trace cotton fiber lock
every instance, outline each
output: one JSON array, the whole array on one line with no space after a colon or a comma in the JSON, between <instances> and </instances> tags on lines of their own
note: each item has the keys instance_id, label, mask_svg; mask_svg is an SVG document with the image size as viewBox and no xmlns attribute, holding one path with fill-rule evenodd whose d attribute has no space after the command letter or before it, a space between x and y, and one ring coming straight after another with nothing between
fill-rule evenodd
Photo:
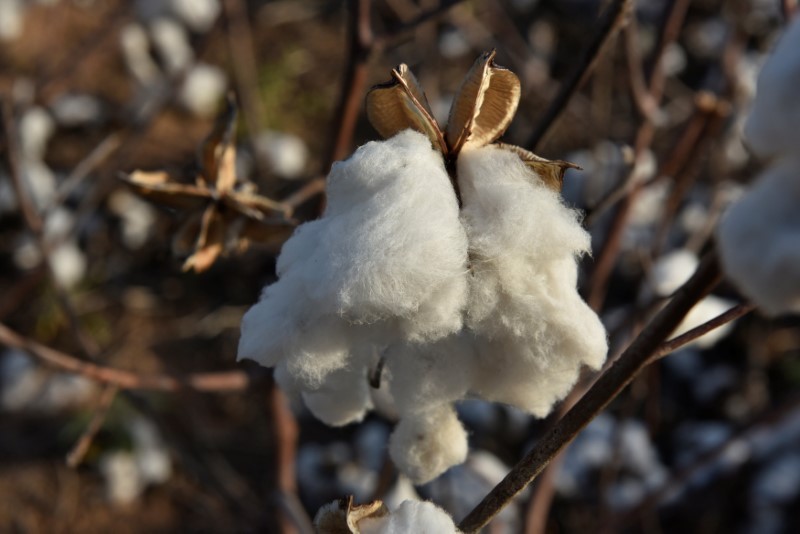
<instances>
[{"instance_id":1,"label":"cotton fiber lock","mask_svg":"<svg viewBox=\"0 0 800 534\"><path fill-rule=\"evenodd\" d=\"M492 51L479 58L456 96L446 130L438 126L416 80L404 64L393 71L393 80L372 89L366 102L369 119L387 140L365 144L348 160L335 164L327 180L327 207L321 219L300 226L284 246L277 264L278 281L264 289L260 300L244 317L238 355L276 369L276 381L291 394L300 395L314 415L329 424L342 425L362 419L371 406L368 374L381 367L400 417L388 449L397 467L417 483L425 483L467 458L467 436L453 405L466 397L508 403L542 418L574 386L582 365L599 369L607 352L606 333L598 318L577 294L577 258L589 251L590 241L577 212L563 205L559 193L566 162L545 160L517 147L494 143L511 121L519 99L519 80L510 72L494 64Z\"/></svg>"}]
</instances>

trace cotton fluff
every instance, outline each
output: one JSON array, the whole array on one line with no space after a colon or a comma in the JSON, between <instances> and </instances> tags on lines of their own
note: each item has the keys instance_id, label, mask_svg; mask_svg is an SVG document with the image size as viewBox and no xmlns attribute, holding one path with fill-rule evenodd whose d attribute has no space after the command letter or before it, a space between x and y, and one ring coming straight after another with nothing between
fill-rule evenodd
<instances>
[{"instance_id":1,"label":"cotton fluff","mask_svg":"<svg viewBox=\"0 0 800 534\"><path fill-rule=\"evenodd\" d=\"M412 532L420 534L454 534L458 532L452 518L443 510L432 503L424 501L414 501L406 500L396 510L385 516L372 518L368 517L358 522L358 526L361 534L404 534Z\"/></svg>"},{"instance_id":2,"label":"cotton fluff","mask_svg":"<svg viewBox=\"0 0 800 534\"><path fill-rule=\"evenodd\" d=\"M546 187L540 178L512 153L489 146L461 153L458 166L463 205L462 218L470 244L471 279L466 324L476 338L477 363L476 382L471 389L483 398L513 405L538 416L546 416L555 402L564 397L575 383L582 364L599 369L608 353L604 327L597 316L580 297L576 290L578 269L575 257L590 251L590 237L580 225L578 213L564 206L557 193Z\"/></svg>"},{"instance_id":3,"label":"cotton fluff","mask_svg":"<svg viewBox=\"0 0 800 534\"><path fill-rule=\"evenodd\" d=\"M800 311L800 212L796 209L800 202L800 157L797 152L796 132L800 127L800 102L796 97L800 76L800 20L795 20L787 30L766 62L759 76L756 95L744 131L747 143L758 156L767 160L768 165L749 192L728 210L717 229L717 236L723 268L728 276L744 294L769 315Z\"/></svg>"},{"instance_id":4,"label":"cotton fluff","mask_svg":"<svg viewBox=\"0 0 800 534\"><path fill-rule=\"evenodd\" d=\"M276 368L276 379L291 392L300 392L314 414L327 423L340 425L361 419L369 406L366 376L382 347L403 342L427 342L460 330L466 297L466 237L458 219L458 206L442 160L425 136L408 130L387 141L366 143L348 160L335 164L327 180L327 207L321 219L301 225L284 246L277 264L278 281L264 289L260 301L244 316L238 356Z\"/></svg>"}]
</instances>

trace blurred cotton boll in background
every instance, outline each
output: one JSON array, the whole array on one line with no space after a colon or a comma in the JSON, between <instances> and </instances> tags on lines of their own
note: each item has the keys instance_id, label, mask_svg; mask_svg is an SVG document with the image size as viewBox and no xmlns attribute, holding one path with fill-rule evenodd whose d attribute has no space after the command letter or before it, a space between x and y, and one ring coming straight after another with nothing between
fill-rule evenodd
<instances>
[{"instance_id":1,"label":"blurred cotton boll in background","mask_svg":"<svg viewBox=\"0 0 800 534\"><path fill-rule=\"evenodd\" d=\"M800 19L796 19L787 29L768 59L759 76L756 95L745 128L746 142L767 165L750 191L727 211L718 228L717 233L722 263L726 273L742 292L769 315L800 312L800 209L800 157L797 152L796 136L800 126L800 101L796 98L800 77Z\"/></svg>"}]
</instances>

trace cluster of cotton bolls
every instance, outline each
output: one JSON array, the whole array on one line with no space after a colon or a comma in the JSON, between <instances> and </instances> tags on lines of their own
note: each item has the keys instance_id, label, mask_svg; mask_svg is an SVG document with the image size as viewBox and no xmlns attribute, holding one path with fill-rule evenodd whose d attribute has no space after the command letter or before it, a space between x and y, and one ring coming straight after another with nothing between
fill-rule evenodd
<instances>
[{"instance_id":1,"label":"cluster of cotton bolls","mask_svg":"<svg viewBox=\"0 0 800 534\"><path fill-rule=\"evenodd\" d=\"M770 315L800 311L800 217L797 207L800 202L800 157L797 148L796 134L800 125L800 103L796 96L796 89L800 80L800 20L795 20L787 29L765 64L758 78L757 91L744 131L746 143L756 155L765 162L766 167L750 191L729 209L718 228L717 234L722 262L727 275L745 295Z\"/></svg>"},{"instance_id":2,"label":"cluster of cotton bolls","mask_svg":"<svg viewBox=\"0 0 800 534\"><path fill-rule=\"evenodd\" d=\"M285 245L277 264L278 281L264 289L261 299L244 317L238 355L276 369L276 379L286 391L301 396L314 415L329 424L342 425L362 419L372 404L367 375L382 366L400 419L390 440L390 455L401 470L417 483L427 482L467 458L467 437L453 404L470 396L510 404L541 417L575 385L581 366L600 367L607 351L605 330L597 317L578 295L576 256L589 251L589 236L581 227L578 214L562 205L561 198L512 152L493 146L464 148L457 161L457 178L463 205L460 209L442 158L424 135L408 130L386 141L366 143L349 160L335 164L327 180L328 205L321 219L302 225Z\"/></svg>"}]
</instances>

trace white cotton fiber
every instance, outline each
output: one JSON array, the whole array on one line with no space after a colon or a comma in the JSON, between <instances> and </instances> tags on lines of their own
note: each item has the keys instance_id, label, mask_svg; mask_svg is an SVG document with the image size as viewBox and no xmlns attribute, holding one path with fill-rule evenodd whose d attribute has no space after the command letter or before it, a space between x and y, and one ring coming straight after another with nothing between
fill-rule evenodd
<instances>
[{"instance_id":1,"label":"white cotton fiber","mask_svg":"<svg viewBox=\"0 0 800 534\"><path fill-rule=\"evenodd\" d=\"M353 352L410 340L420 341L436 339L460 330L466 295L466 237L458 218L458 205L440 154L432 149L426 136L408 130L387 141L367 143L346 161L335 164L327 180L328 208L319 220L302 225L285 244L277 265L278 281L265 288L260 301L244 316L238 358L252 359L266 366L279 366L282 381L296 391L304 391L310 408L324 420L338 424L361 418L368 404L363 395L369 361L353 357ZM348 392L341 399L342 406L326 406L326 401L341 398L332 392Z\"/></svg>"},{"instance_id":2,"label":"white cotton fiber","mask_svg":"<svg viewBox=\"0 0 800 534\"><path fill-rule=\"evenodd\" d=\"M443 510L430 502L408 500L401 503L397 509L384 517L366 518L357 523L361 534L405 534L409 533L424 534L456 534L458 531L451 517Z\"/></svg>"},{"instance_id":3,"label":"white cotton fiber","mask_svg":"<svg viewBox=\"0 0 800 534\"><path fill-rule=\"evenodd\" d=\"M565 396L576 380L582 364L598 369L607 354L606 332L599 319L577 293L577 256L589 251L590 239L579 223L578 213L564 206L557 193L546 187L539 177L512 153L490 146L463 152L459 160L459 179L463 200L462 219L469 239L472 274L466 323L479 341L477 345L481 379L474 385L474 391L488 399L510 403L537 415L545 415L554 402Z\"/></svg>"},{"instance_id":4,"label":"white cotton fiber","mask_svg":"<svg viewBox=\"0 0 800 534\"><path fill-rule=\"evenodd\" d=\"M800 19L795 19L781 37L759 74L755 98L744 129L747 144L760 158L769 159L797 152L797 135L800 124L800 104L798 100L798 89L800 82Z\"/></svg>"},{"instance_id":5,"label":"white cotton fiber","mask_svg":"<svg viewBox=\"0 0 800 534\"><path fill-rule=\"evenodd\" d=\"M451 467L465 461L468 451L467 434L451 405L443 405L439 407L417 412L403 414L390 438L389 445L390 455L397 468L417 484L423 484L435 478Z\"/></svg>"},{"instance_id":6,"label":"white cotton fiber","mask_svg":"<svg viewBox=\"0 0 800 534\"><path fill-rule=\"evenodd\" d=\"M341 426L362 420L371 406L369 387L367 378L368 366L355 363L349 367L337 370L329 375L320 389L303 391L302 396L305 404L315 417L327 424L333 426Z\"/></svg>"},{"instance_id":7,"label":"white cotton fiber","mask_svg":"<svg viewBox=\"0 0 800 534\"><path fill-rule=\"evenodd\" d=\"M770 315L792 312L800 312L800 208L800 156L781 159L763 173L749 192L726 212L717 230L717 237L722 264L727 275L739 288L742 293Z\"/></svg>"}]
</instances>

